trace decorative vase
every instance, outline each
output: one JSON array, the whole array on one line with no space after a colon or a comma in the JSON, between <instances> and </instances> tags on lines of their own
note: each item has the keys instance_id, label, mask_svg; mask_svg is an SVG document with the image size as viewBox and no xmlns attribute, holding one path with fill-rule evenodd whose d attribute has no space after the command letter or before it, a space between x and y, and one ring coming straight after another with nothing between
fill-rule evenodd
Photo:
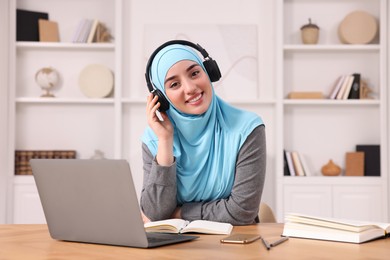
<instances>
[{"instance_id":1,"label":"decorative vase","mask_svg":"<svg viewBox=\"0 0 390 260\"><path fill-rule=\"evenodd\" d=\"M309 17L309 23L302 26L301 28L301 32L302 42L305 44L316 44L318 43L319 33L319 27L316 25L311 23L311 19Z\"/></svg>"},{"instance_id":2,"label":"decorative vase","mask_svg":"<svg viewBox=\"0 0 390 260\"><path fill-rule=\"evenodd\" d=\"M338 176L341 172L341 168L337 165L330 159L328 163L321 168L321 171L324 176Z\"/></svg>"}]
</instances>

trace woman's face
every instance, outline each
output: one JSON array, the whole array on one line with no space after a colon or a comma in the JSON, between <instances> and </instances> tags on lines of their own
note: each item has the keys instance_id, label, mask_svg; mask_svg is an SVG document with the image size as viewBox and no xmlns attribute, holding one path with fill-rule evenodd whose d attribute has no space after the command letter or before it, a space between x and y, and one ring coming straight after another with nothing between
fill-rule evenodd
<instances>
[{"instance_id":1,"label":"woman's face","mask_svg":"<svg viewBox=\"0 0 390 260\"><path fill-rule=\"evenodd\" d=\"M208 76L201 66L196 62L189 60L182 60L173 65L168 71L164 83L166 94L169 99L176 108L183 113L197 115L205 113L211 103L213 93L210 81Z\"/></svg>"}]
</instances>

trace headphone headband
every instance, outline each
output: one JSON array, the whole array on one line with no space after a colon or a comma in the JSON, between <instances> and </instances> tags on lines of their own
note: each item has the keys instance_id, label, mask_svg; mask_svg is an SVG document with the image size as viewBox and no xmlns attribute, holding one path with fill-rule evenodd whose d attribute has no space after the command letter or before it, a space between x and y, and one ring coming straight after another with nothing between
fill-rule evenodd
<instances>
[{"instance_id":1,"label":"headphone headband","mask_svg":"<svg viewBox=\"0 0 390 260\"><path fill-rule=\"evenodd\" d=\"M208 73L211 82L217 81L221 78L221 74L217 64L209 55L205 49L198 44L195 44L189 41L183 40L173 40L166 42L157 48L151 55L147 63L146 68L145 76L146 82L149 92L159 96L159 101L161 105L159 111L165 111L169 109L169 102L162 93L158 89L154 87L150 77L150 71L152 63L154 59L158 52L167 46L175 44L185 45L191 47L199 52L203 56L204 60L203 64L207 73Z\"/></svg>"}]
</instances>

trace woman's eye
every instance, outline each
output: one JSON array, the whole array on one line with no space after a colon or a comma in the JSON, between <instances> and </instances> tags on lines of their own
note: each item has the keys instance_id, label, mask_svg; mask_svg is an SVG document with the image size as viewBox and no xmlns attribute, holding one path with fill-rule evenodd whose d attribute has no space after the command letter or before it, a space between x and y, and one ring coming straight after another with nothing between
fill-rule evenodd
<instances>
[{"instance_id":1,"label":"woman's eye","mask_svg":"<svg viewBox=\"0 0 390 260\"><path fill-rule=\"evenodd\" d=\"M191 77L195 77L200 73L199 70L195 70L197 71L193 71L191 75L193 76Z\"/></svg>"},{"instance_id":2,"label":"woman's eye","mask_svg":"<svg viewBox=\"0 0 390 260\"><path fill-rule=\"evenodd\" d=\"M170 84L169 88L175 88L179 85L178 82L174 82Z\"/></svg>"}]
</instances>

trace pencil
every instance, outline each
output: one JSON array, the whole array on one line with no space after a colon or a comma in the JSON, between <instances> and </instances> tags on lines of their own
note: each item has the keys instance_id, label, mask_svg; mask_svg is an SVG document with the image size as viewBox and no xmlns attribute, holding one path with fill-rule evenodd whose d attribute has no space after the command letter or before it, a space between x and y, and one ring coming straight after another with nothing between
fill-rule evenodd
<instances>
[{"instance_id":1,"label":"pencil","mask_svg":"<svg viewBox=\"0 0 390 260\"><path fill-rule=\"evenodd\" d=\"M282 238L270 244L270 247L274 247L282 243L287 240L288 240L289 237L282 237Z\"/></svg>"},{"instance_id":2,"label":"pencil","mask_svg":"<svg viewBox=\"0 0 390 260\"><path fill-rule=\"evenodd\" d=\"M268 242L263 238L261 238L262 241L264 245L267 249L268 250L270 250L270 246Z\"/></svg>"}]
</instances>

